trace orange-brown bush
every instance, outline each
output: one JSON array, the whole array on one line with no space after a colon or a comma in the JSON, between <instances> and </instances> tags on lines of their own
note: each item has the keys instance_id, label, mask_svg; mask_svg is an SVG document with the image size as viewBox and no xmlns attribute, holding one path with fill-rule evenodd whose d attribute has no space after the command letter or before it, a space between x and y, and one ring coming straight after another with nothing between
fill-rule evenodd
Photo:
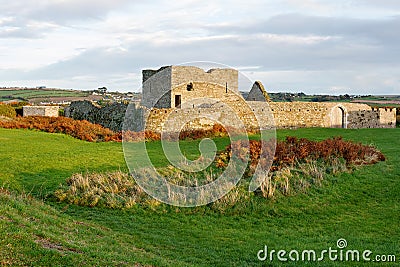
<instances>
[{"instance_id":1,"label":"orange-brown bush","mask_svg":"<svg viewBox=\"0 0 400 267\"><path fill-rule=\"evenodd\" d=\"M297 163L307 163L311 161L321 160L328 161L334 159L341 158L345 160L347 165L375 164L380 161L385 161L385 156L378 150L374 147L343 140L341 137L332 138L321 141L312 141L303 138L299 139L295 137L287 137L285 141L276 142L276 148L271 169L272 171L279 170L286 166L291 166ZM228 146L222 154L222 161L226 163L231 158L233 148L240 152L238 157L244 161L247 153L250 153L250 167L257 166L258 162L263 163L260 159L265 159L271 157L273 153L272 150L275 140L271 140L265 144L264 151L261 151L261 141L254 140L250 140L249 147L245 146L243 141L237 141ZM221 160L216 163L222 167ZM264 161L266 164L268 161Z\"/></svg>"},{"instance_id":2,"label":"orange-brown bush","mask_svg":"<svg viewBox=\"0 0 400 267\"><path fill-rule=\"evenodd\" d=\"M19 101L21 102L14 101L16 102L12 102L8 104L14 108L22 108L24 106L30 105L30 103L26 101Z\"/></svg>"},{"instance_id":3,"label":"orange-brown bush","mask_svg":"<svg viewBox=\"0 0 400 267\"><path fill-rule=\"evenodd\" d=\"M133 131L123 131L122 133L118 133L117 135L119 139L120 140L124 139L124 141L133 142L147 140L152 141L161 140L161 135L152 131L137 132Z\"/></svg>"},{"instance_id":4,"label":"orange-brown bush","mask_svg":"<svg viewBox=\"0 0 400 267\"><path fill-rule=\"evenodd\" d=\"M216 124L215 123L211 129L185 130L179 133L179 138L180 140L191 139L193 140L198 139L205 138L224 137L229 135L227 134L239 135L241 134L241 130L230 126L225 127L220 124ZM250 129L246 129L247 134L258 134L261 132L260 131L256 129L252 129L248 128Z\"/></svg>"},{"instance_id":5,"label":"orange-brown bush","mask_svg":"<svg viewBox=\"0 0 400 267\"><path fill-rule=\"evenodd\" d=\"M52 117L31 116L27 117L18 117L14 119L0 121L0 128L17 129L34 129L51 133L63 133L78 139L91 142L121 142L124 135L125 141L137 141L145 139L152 141L161 139L161 135L152 131L138 132L129 131L119 132L116 133L111 130L100 125L91 123L85 120L76 120L65 117Z\"/></svg>"},{"instance_id":6,"label":"orange-brown bush","mask_svg":"<svg viewBox=\"0 0 400 267\"><path fill-rule=\"evenodd\" d=\"M118 141L118 136L114 132L109 129L102 127L101 125L93 124L87 121L83 120L82 121L64 117L50 117L33 116L29 117L19 117L9 121L0 121L0 127L4 128L13 129L34 129L46 132L53 133L63 133L79 139L91 142L108 141Z\"/></svg>"},{"instance_id":7,"label":"orange-brown bush","mask_svg":"<svg viewBox=\"0 0 400 267\"><path fill-rule=\"evenodd\" d=\"M197 139L209 137L216 137L225 136L227 135L227 131L222 125L218 124L214 124L212 128L213 129L205 130L201 129L195 130L185 130L180 132L179 134L179 138L180 140L191 139Z\"/></svg>"},{"instance_id":8,"label":"orange-brown bush","mask_svg":"<svg viewBox=\"0 0 400 267\"><path fill-rule=\"evenodd\" d=\"M186 130L179 132L179 139L182 140L189 139L193 140L197 139L206 138L226 136L227 132L225 128L219 124L215 124L212 129L206 130ZM161 140L161 134L149 130L142 132L129 131L125 131L122 133L118 133L115 138L121 140L123 135L124 141L139 141L144 140L154 141ZM166 133L165 138L167 139L172 138L172 134Z\"/></svg>"}]
</instances>

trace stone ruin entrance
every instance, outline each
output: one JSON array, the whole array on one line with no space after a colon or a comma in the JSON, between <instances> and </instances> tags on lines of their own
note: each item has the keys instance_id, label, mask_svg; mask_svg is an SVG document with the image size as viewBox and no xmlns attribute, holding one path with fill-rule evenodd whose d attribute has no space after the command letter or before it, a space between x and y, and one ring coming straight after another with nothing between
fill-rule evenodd
<instances>
[{"instance_id":1,"label":"stone ruin entrance","mask_svg":"<svg viewBox=\"0 0 400 267\"><path fill-rule=\"evenodd\" d=\"M346 112L344 108L340 106L337 106L332 109L331 118L331 127L334 128L346 128Z\"/></svg>"}]
</instances>

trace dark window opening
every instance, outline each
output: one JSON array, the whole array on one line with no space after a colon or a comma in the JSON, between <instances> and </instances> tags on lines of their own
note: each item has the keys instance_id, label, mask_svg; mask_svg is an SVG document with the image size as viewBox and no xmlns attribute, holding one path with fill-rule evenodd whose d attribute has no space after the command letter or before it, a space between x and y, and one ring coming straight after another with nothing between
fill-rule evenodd
<instances>
[{"instance_id":1,"label":"dark window opening","mask_svg":"<svg viewBox=\"0 0 400 267\"><path fill-rule=\"evenodd\" d=\"M180 108L181 104L181 95L175 95L175 106L176 108Z\"/></svg>"},{"instance_id":2,"label":"dark window opening","mask_svg":"<svg viewBox=\"0 0 400 267\"><path fill-rule=\"evenodd\" d=\"M189 83L187 86L187 91L193 91L193 83Z\"/></svg>"}]
</instances>

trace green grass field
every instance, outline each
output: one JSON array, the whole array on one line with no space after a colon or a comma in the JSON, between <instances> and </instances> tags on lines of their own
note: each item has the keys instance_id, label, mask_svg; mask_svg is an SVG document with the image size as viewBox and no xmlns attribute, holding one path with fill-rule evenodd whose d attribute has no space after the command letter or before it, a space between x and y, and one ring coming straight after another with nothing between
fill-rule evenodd
<instances>
[{"instance_id":1,"label":"green grass field","mask_svg":"<svg viewBox=\"0 0 400 267\"><path fill-rule=\"evenodd\" d=\"M83 97L88 95L88 93L83 91L77 91L61 90L39 89L26 89L22 90L0 90L0 101L9 100L10 100L10 97L15 98L22 98L26 100L28 100L34 98L38 98L61 97Z\"/></svg>"},{"instance_id":2,"label":"green grass field","mask_svg":"<svg viewBox=\"0 0 400 267\"><path fill-rule=\"evenodd\" d=\"M0 225L0 265L20 266L315 266L394 266L395 263L329 261L327 255L324 262L288 262L284 264L277 260L261 262L257 259L257 252L267 245L270 250L314 250L319 252L330 247L336 249L336 241L340 238L346 239L350 250L371 250L374 255L396 255L398 265L400 261L400 159L399 155L400 139L400 129L365 129L359 130L321 129L278 130L277 135L281 139L288 135L318 140L340 135L347 139L377 146L387 156L387 161L374 165L357 168L354 172L327 178L322 187L312 188L308 193L268 200L252 202L243 210L219 213L206 208L150 209L113 210L102 208L90 208L58 203L46 197L74 173L92 171L126 170L121 143L88 143L59 134L49 134L35 131L0 129L0 189ZM149 143L149 152L161 166L164 158L159 149L159 143ZM196 142L183 142L182 148L188 156L193 157L197 154ZM220 150L227 144L228 139L217 139L217 145Z\"/></svg>"}]
</instances>

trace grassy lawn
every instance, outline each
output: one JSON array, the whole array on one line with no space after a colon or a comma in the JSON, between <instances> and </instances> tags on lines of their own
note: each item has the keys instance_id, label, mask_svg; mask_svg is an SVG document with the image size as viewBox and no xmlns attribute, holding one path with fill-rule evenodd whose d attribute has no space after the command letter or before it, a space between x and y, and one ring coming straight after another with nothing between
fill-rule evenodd
<instances>
[{"instance_id":1,"label":"grassy lawn","mask_svg":"<svg viewBox=\"0 0 400 267\"><path fill-rule=\"evenodd\" d=\"M399 155L400 139L400 129L364 129L360 130L320 129L278 130L277 135L281 139L288 135L320 140L339 135L347 139L377 146L387 156L387 161L375 165L358 168L351 174L346 173L326 179L322 187L313 188L306 194L249 202L245 210L233 210L224 214L204 208L200 209L190 208L185 209L147 210L136 208L129 210L116 210L81 207L40 199L53 191L74 173L90 171L126 170L121 143L88 143L58 134L49 134L33 131L0 129L0 187L8 188L9 192L3 189L0 194L0 265L57 266L148 266L283 266L279 260L260 262L256 253L267 245L270 250L314 250L319 252L330 247L337 250L336 241L340 238L346 239L350 250L371 250L374 254L394 254L400 263L400 159ZM394 266L394 263L325 261L323 262L286 262L284 266ZM160 143L148 143L148 149L151 156L160 166L166 163L160 151ZM194 158L198 152L195 142L186 141L181 144L182 149L188 157ZM217 140L217 147L221 149L228 144L228 140L222 138Z\"/></svg>"},{"instance_id":2,"label":"grassy lawn","mask_svg":"<svg viewBox=\"0 0 400 267\"><path fill-rule=\"evenodd\" d=\"M23 90L0 90L0 101L1 99L5 100L9 100L9 98L4 98L11 96L15 98L19 97L28 100L32 98L47 97L77 97L86 96L89 94L86 92L73 91L61 90L53 90L45 89L47 90L39 89L27 89Z\"/></svg>"}]
</instances>

